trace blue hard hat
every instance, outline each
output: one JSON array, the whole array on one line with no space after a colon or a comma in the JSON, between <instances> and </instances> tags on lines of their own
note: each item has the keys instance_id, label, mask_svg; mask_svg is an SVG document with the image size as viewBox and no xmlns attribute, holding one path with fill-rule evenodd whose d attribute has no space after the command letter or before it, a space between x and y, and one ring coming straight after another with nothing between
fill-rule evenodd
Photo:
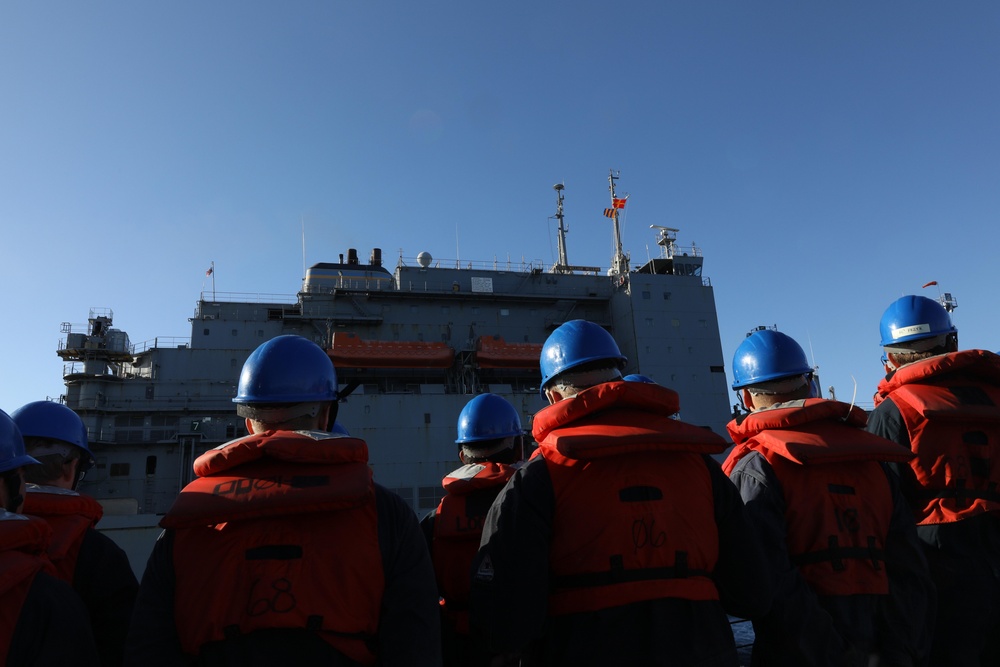
<instances>
[{"instance_id":1,"label":"blue hard hat","mask_svg":"<svg viewBox=\"0 0 1000 667\"><path fill-rule=\"evenodd\" d=\"M650 378L644 375L640 374L630 374L621 378L625 381L630 382L636 382L652 384L656 384L656 382Z\"/></svg>"},{"instance_id":2,"label":"blue hard hat","mask_svg":"<svg viewBox=\"0 0 1000 667\"><path fill-rule=\"evenodd\" d=\"M603 327L585 320L571 320L556 328L546 340L541 351L540 366L542 377L541 386L542 390L557 375L590 362L604 360L613 360L619 368L623 368L627 360L621 353L617 344L613 338Z\"/></svg>"},{"instance_id":3,"label":"blue hard hat","mask_svg":"<svg viewBox=\"0 0 1000 667\"><path fill-rule=\"evenodd\" d=\"M35 437L61 441L82 449L92 458L93 454L89 446L86 426L78 414L65 405L51 401L35 401L22 406L10 415L24 438Z\"/></svg>"},{"instance_id":4,"label":"blue hard hat","mask_svg":"<svg viewBox=\"0 0 1000 667\"><path fill-rule=\"evenodd\" d=\"M336 400L338 387L335 369L329 356L319 345L303 337L295 335L282 335L261 344L249 357L243 366L234 403L241 404L277 404L332 401Z\"/></svg>"},{"instance_id":5,"label":"blue hard hat","mask_svg":"<svg viewBox=\"0 0 1000 667\"><path fill-rule=\"evenodd\" d=\"M885 311L880 321L881 346L890 347L903 343L930 338L944 334L958 333L946 309L938 302L926 297L914 295L908 295L895 300Z\"/></svg>"},{"instance_id":6,"label":"blue hard hat","mask_svg":"<svg viewBox=\"0 0 1000 667\"><path fill-rule=\"evenodd\" d=\"M37 460L26 454L23 438L17 426L13 420L7 413L0 410L0 473L8 472L27 465L38 464Z\"/></svg>"},{"instance_id":7,"label":"blue hard hat","mask_svg":"<svg viewBox=\"0 0 1000 667\"><path fill-rule=\"evenodd\" d=\"M737 348L733 360L734 390L770 381L811 373L813 369L809 366L802 348L794 339L783 333L770 329L758 329L749 334Z\"/></svg>"},{"instance_id":8,"label":"blue hard hat","mask_svg":"<svg viewBox=\"0 0 1000 667\"><path fill-rule=\"evenodd\" d=\"M488 393L477 396L465 405L458 418L456 443L460 444L499 439L523 434L519 416L516 410L507 400L495 394Z\"/></svg>"}]
</instances>

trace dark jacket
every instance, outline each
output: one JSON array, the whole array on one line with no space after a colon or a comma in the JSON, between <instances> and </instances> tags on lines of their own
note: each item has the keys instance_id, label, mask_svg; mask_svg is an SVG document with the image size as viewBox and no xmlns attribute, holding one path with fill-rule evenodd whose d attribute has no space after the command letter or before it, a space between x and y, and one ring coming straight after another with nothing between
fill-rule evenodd
<instances>
[{"instance_id":1,"label":"dark jacket","mask_svg":"<svg viewBox=\"0 0 1000 667\"><path fill-rule=\"evenodd\" d=\"M771 602L771 582L756 538L745 519L741 499L710 454L725 449L721 436L667 417L679 410L677 393L658 385L615 382L599 385L540 411L534 418L534 435L541 448L514 476L491 507L472 572L471 622L496 653L522 652L527 665L736 665L738 661L727 612L741 617L765 613ZM601 542L602 551L616 546L622 558L612 557L604 571L579 571L572 577L555 579L555 570L574 563L553 563L552 554L566 551L559 539L586 540L588 532ZM628 508L608 507L615 519L575 512L564 500L586 496L563 492L572 484L573 468L587 469L580 476L581 483L599 483L602 471L615 470L604 478L605 496L613 495ZM666 508L689 508L712 517L711 526L691 526L683 537L665 536L655 518ZM579 613L552 613L550 592L559 587L599 608ZM673 464L682 462L700 480L685 487L703 489L696 495L678 495L667 482ZM714 560L710 572L684 571L682 555L673 548L681 544L694 549L692 564ZM675 596L649 596L642 588L658 588L665 583L680 590ZM566 477L556 488L549 466L558 458ZM648 553L652 564L670 560L674 566L643 569L640 564ZM623 524L619 519L622 511L635 513L633 522ZM566 519L573 519L573 529L566 530ZM582 548L581 557L594 553Z\"/></svg>"},{"instance_id":2,"label":"dark jacket","mask_svg":"<svg viewBox=\"0 0 1000 667\"><path fill-rule=\"evenodd\" d=\"M921 524L916 527L938 592L938 610L932 645L931 664L1000 664L1000 536L1000 519L996 513L997 499L988 479L997 472L1000 454L1000 356L984 350L969 350L934 356L902 367L879 382L876 407L869 417L867 430L912 449L918 456L908 465L896 465L903 491Z\"/></svg>"},{"instance_id":3,"label":"dark jacket","mask_svg":"<svg viewBox=\"0 0 1000 667\"><path fill-rule=\"evenodd\" d=\"M42 520L0 510L0 645L5 649L4 664L10 667L41 667L49 665L70 665L86 667L97 667L100 663L86 608L71 587L51 574L52 567L44 553L52 532Z\"/></svg>"},{"instance_id":4,"label":"dark jacket","mask_svg":"<svg viewBox=\"0 0 1000 667\"><path fill-rule=\"evenodd\" d=\"M101 515L100 506L92 499L67 490L51 487L28 485L24 512L44 518L55 531L53 544L61 544L60 552L66 554L66 559L59 568L61 576L71 584L86 606L103 666L108 667L122 665L124 643L127 635L138 587L138 583L125 553L114 541L94 528ZM77 509L81 503L97 505L97 512Z\"/></svg>"},{"instance_id":5,"label":"dark jacket","mask_svg":"<svg viewBox=\"0 0 1000 667\"><path fill-rule=\"evenodd\" d=\"M371 487L374 494L378 554L380 558L384 585L376 635L370 644L379 664L388 667L411 665L424 667L440 665L439 617L436 588L430 558L414 513L398 496L376 484ZM143 577L126 649L126 664L141 666L195 664L193 657L182 652L175 615L185 614L183 610L175 609L176 577L175 530L168 528L155 545ZM247 634L229 635L226 640L203 647L198 664L271 665L275 664L318 665L356 665L313 630L302 628L261 630ZM222 449L222 458L240 448L237 441L207 454L196 462L196 473L201 474L218 463L219 459L211 457ZM269 465L270 457L262 456L226 470L225 481L234 480L238 488L241 471L249 467ZM317 464L303 463L299 465L306 485L298 487L309 493L317 487L308 481L317 469ZM337 448L337 435L311 432L304 435L322 442L333 451ZM248 599L246 591L227 593ZM183 492L175 504L175 510L185 500ZM361 440L349 439L354 446L365 446ZM292 502L287 494L275 503ZM276 466L288 466L290 461L275 461ZM337 562L335 553L330 553L331 567ZM198 502L197 512L204 512L204 505ZM345 541L342 548L350 548L350 541ZM274 432L250 438L273 436ZM289 432L276 432L278 437ZM225 503L217 506L224 511Z\"/></svg>"},{"instance_id":6,"label":"dark jacket","mask_svg":"<svg viewBox=\"0 0 1000 667\"><path fill-rule=\"evenodd\" d=\"M892 443L862 431L866 419L862 410L836 401L813 399L786 403L748 415L742 423L730 422L729 431L737 445L723 466L739 489L775 572L777 589L770 613L754 620L755 638L753 664L840 667L846 665L868 665L868 655L879 654L883 665L926 665L934 606L934 592L909 509L899 490L898 482L883 461L907 461L913 454Z\"/></svg>"}]
</instances>

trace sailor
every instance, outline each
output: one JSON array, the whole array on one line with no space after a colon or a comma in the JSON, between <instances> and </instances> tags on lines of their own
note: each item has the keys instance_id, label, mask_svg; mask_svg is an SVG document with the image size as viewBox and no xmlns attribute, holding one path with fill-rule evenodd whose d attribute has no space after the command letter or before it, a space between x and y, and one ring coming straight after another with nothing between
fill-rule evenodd
<instances>
[{"instance_id":1,"label":"sailor","mask_svg":"<svg viewBox=\"0 0 1000 667\"><path fill-rule=\"evenodd\" d=\"M24 437L27 453L42 464L25 468L25 477L28 482L24 508L25 513L45 519L54 533L47 553L59 577L71 584L86 605L103 666L122 665L124 641L127 634L138 584L125 552L108 537L94 529L104 512L98 501L74 490L94 463L94 457L88 445L87 430L81 418L69 407L50 401L35 401L19 408L10 415Z\"/></svg>"},{"instance_id":2,"label":"sailor","mask_svg":"<svg viewBox=\"0 0 1000 667\"><path fill-rule=\"evenodd\" d=\"M260 345L245 362L234 401L250 435L208 451L194 462L197 478L184 489L160 524L166 529L155 546L144 573L126 649L126 664L139 665L188 663L223 665L441 665L438 599L429 553L414 513L399 496L373 483L365 441L327 431L337 417L337 375L326 351L300 335L282 335Z\"/></svg>"},{"instance_id":3,"label":"sailor","mask_svg":"<svg viewBox=\"0 0 1000 667\"><path fill-rule=\"evenodd\" d=\"M626 360L611 335L596 323L574 319L555 329L543 345L541 356L541 392L550 405L534 415L533 434L540 447L502 490L487 515L480 548L472 567L471 624L492 651L508 655L520 653L526 665L738 665L737 651L726 612L743 617L762 614L770 606L771 585L758 541L745 519L739 494L710 455L723 452L726 442L712 431L668 417L680 407L676 392L656 384L621 381Z\"/></svg>"},{"instance_id":4,"label":"sailor","mask_svg":"<svg viewBox=\"0 0 1000 667\"><path fill-rule=\"evenodd\" d=\"M9 667L33 665L100 665L87 611L79 597L68 584L54 576L54 570L45 553L53 532L43 519L21 515L24 499L24 470L39 463L26 454L23 439L16 425L7 413L0 411L0 661Z\"/></svg>"},{"instance_id":5,"label":"sailor","mask_svg":"<svg viewBox=\"0 0 1000 667\"><path fill-rule=\"evenodd\" d=\"M938 591L938 614L933 634L932 665L1000 665L1000 479L1000 356L990 351L974 349L958 351L958 333L946 309L931 298L909 295L892 302L881 317L880 330L886 376L878 385L875 408L869 418L868 430L911 449L916 455L908 464L897 466Z\"/></svg>"},{"instance_id":6,"label":"sailor","mask_svg":"<svg viewBox=\"0 0 1000 667\"><path fill-rule=\"evenodd\" d=\"M524 455L524 434L517 411L507 400L495 394L487 393L475 397L465 405L458 418L457 433L458 457L464 465L445 476L442 483L446 494L436 509L426 515L421 524L429 544L441 600L443 649L446 667L473 667L490 664L490 656L478 638L470 637L468 611L470 581L469 570L479 545L486 514L497 495L513 474Z\"/></svg>"},{"instance_id":7,"label":"sailor","mask_svg":"<svg viewBox=\"0 0 1000 667\"><path fill-rule=\"evenodd\" d=\"M733 388L750 414L727 425L735 445L722 467L740 490L749 517L761 539L776 582L774 602L767 614L752 619L755 633L753 665L827 666L908 665L927 665L930 626L933 621L933 590L908 505L900 493L898 480L884 462L906 462L912 453L889 441L865 432L865 411L842 402L813 397L813 372L800 345L786 334L770 329L757 329L738 346L733 359Z\"/></svg>"}]
</instances>

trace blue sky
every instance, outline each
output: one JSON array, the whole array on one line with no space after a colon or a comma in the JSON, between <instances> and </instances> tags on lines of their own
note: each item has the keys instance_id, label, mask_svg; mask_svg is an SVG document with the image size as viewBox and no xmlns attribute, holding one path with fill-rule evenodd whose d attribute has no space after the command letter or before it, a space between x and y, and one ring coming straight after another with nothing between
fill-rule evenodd
<instances>
[{"instance_id":1,"label":"blue sky","mask_svg":"<svg viewBox=\"0 0 1000 667\"><path fill-rule=\"evenodd\" d=\"M656 249L649 224L680 228L679 242L701 246L716 295L726 365L748 328L774 324L800 341L840 399L849 400L856 379L859 403L867 403L880 377L878 320L887 304L904 293L955 294L961 346L1000 349L996 262L1000 201L1000 4L993 2L713 2L380 2L12 2L0 3L0 268L7 319L0 356L0 408L7 410L62 391L62 362L56 355L62 321L84 325L91 307L114 309L114 324L136 341L184 335L213 261L218 292L296 293L306 264L335 260L348 248L381 248L388 264L426 250L439 259L555 260L554 183L564 182L570 263L608 267L611 253L607 183L608 169L621 170L620 191L630 193L622 240L637 264Z\"/></svg>"}]
</instances>

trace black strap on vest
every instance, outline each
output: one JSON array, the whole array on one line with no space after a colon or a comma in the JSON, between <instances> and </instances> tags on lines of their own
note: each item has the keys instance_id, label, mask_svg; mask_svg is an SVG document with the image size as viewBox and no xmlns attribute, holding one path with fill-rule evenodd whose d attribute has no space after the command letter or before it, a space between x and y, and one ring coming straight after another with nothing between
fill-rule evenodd
<instances>
[{"instance_id":1,"label":"black strap on vest","mask_svg":"<svg viewBox=\"0 0 1000 667\"><path fill-rule=\"evenodd\" d=\"M847 568L843 559L869 560L876 571L880 571L885 560L884 550L879 548L875 537L870 535L867 539L867 547L840 547L837 536L829 536L827 549L795 555L791 558L793 564L798 567L808 565L829 562L835 571L841 571Z\"/></svg>"},{"instance_id":2,"label":"black strap on vest","mask_svg":"<svg viewBox=\"0 0 1000 667\"><path fill-rule=\"evenodd\" d=\"M557 576L552 578L552 586L557 589L569 589L595 587L643 581L678 579L697 577L711 577L711 572L705 570L689 569L688 564L688 556L686 551L677 551L675 555L675 565L670 567L646 568L626 570L623 565L622 555L614 555L610 557L610 565L609 570L600 572L590 572L568 575Z\"/></svg>"}]
</instances>

